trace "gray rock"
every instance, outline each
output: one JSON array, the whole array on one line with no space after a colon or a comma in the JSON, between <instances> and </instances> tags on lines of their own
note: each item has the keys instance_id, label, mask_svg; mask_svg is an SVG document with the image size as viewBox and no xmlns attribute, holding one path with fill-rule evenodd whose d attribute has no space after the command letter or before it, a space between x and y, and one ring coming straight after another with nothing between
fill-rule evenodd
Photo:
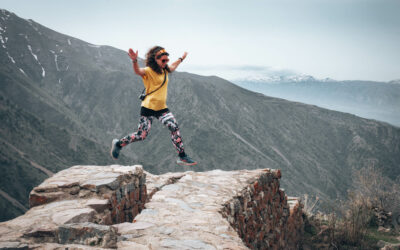
<instances>
[{"instance_id":1,"label":"gray rock","mask_svg":"<svg viewBox=\"0 0 400 250\"><path fill-rule=\"evenodd\" d=\"M168 227L163 227L165 226L157 228L157 232L161 234L167 235L171 235L175 230L174 228Z\"/></svg>"},{"instance_id":2,"label":"gray rock","mask_svg":"<svg viewBox=\"0 0 400 250\"><path fill-rule=\"evenodd\" d=\"M166 198L165 201L168 202L176 204L181 208L187 211L194 212L192 211L196 211L195 210L188 206L188 204L183 201L183 200L171 198Z\"/></svg>"},{"instance_id":3,"label":"gray rock","mask_svg":"<svg viewBox=\"0 0 400 250\"><path fill-rule=\"evenodd\" d=\"M94 210L90 208L81 208L79 209L70 209L62 211L53 215L52 217L52 221L57 224L59 225L71 223L87 222L91 222L94 220L95 210Z\"/></svg>"},{"instance_id":4,"label":"gray rock","mask_svg":"<svg viewBox=\"0 0 400 250\"><path fill-rule=\"evenodd\" d=\"M97 180L104 179L119 178L117 177L121 176L121 173L105 172L101 172L97 173L95 175L91 176L91 179Z\"/></svg>"},{"instance_id":5,"label":"gray rock","mask_svg":"<svg viewBox=\"0 0 400 250\"><path fill-rule=\"evenodd\" d=\"M71 224L61 225L58 230L58 242L61 244L82 244L92 246L96 246L114 248L117 246L117 233L116 229L111 226L100 225L86 222L87 223L77 223Z\"/></svg>"},{"instance_id":6,"label":"gray rock","mask_svg":"<svg viewBox=\"0 0 400 250\"><path fill-rule=\"evenodd\" d=\"M175 184L169 184L171 185L167 185L162 188L162 190L168 191L172 191L175 192L179 190L179 186Z\"/></svg>"},{"instance_id":7,"label":"gray rock","mask_svg":"<svg viewBox=\"0 0 400 250\"><path fill-rule=\"evenodd\" d=\"M110 204L110 202L109 200L101 199L90 199L84 204L95 210L99 213L105 211L103 210L107 209Z\"/></svg>"},{"instance_id":8,"label":"gray rock","mask_svg":"<svg viewBox=\"0 0 400 250\"><path fill-rule=\"evenodd\" d=\"M0 249L3 250L20 249L26 250L29 249L28 245L24 243L18 242L0 242Z\"/></svg>"},{"instance_id":9,"label":"gray rock","mask_svg":"<svg viewBox=\"0 0 400 250\"><path fill-rule=\"evenodd\" d=\"M163 247L176 249L187 250L197 249L208 250L213 250L217 249L215 247L200 240L181 240L169 239L165 239L161 241L161 246Z\"/></svg>"},{"instance_id":10,"label":"gray rock","mask_svg":"<svg viewBox=\"0 0 400 250\"><path fill-rule=\"evenodd\" d=\"M154 194L145 205L140 202L132 205L130 193L138 199L139 178L132 176L132 172L145 174L138 168L115 166L108 167L94 166L77 166L47 180L50 189L43 188L50 191L54 184L60 185L68 180L80 181L79 197L68 196L70 200L56 201L30 209L26 214L0 227L0 241L7 242L21 241L39 249L61 249L65 248L84 249L110 247L118 247L122 249L160 249L164 248L181 249L248 249L240 237L237 228L239 219L254 220L248 225L258 226L255 216L258 210L256 200L262 200L263 196L270 195L269 190L255 191L253 184L266 170L217 171L203 172L169 173L159 176L148 174L149 187L146 183L147 192ZM277 235L269 234L265 237L275 238L287 233L280 222L269 225ZM91 222L110 224L114 221L131 221L135 223L126 222L111 226L98 225ZM280 208L268 212L268 217L288 216L279 214ZM271 247L285 246L282 238L279 243L271 241ZM142 211L133 220L127 213ZM245 211L241 205L244 200L250 209ZM275 205L279 207L282 200L277 199ZM69 192L73 188L69 187L61 191ZM274 179L274 184L279 185L279 179ZM261 235L254 231L256 238ZM264 177L260 183L268 179ZM40 194L52 194L43 192ZM21 245L13 243L17 247Z\"/></svg>"},{"instance_id":11,"label":"gray rock","mask_svg":"<svg viewBox=\"0 0 400 250\"><path fill-rule=\"evenodd\" d=\"M119 182L117 178L115 176L114 178L102 179L97 179L89 180L81 184L82 187L87 188L91 190L96 191L103 187L108 187L113 190L114 190L119 187Z\"/></svg>"},{"instance_id":12,"label":"gray rock","mask_svg":"<svg viewBox=\"0 0 400 250\"><path fill-rule=\"evenodd\" d=\"M114 165L110 165L111 171L119 173L128 174L132 174L138 176L143 174L143 169L141 165L128 166Z\"/></svg>"},{"instance_id":13,"label":"gray rock","mask_svg":"<svg viewBox=\"0 0 400 250\"><path fill-rule=\"evenodd\" d=\"M131 223L127 222L114 225L112 226L115 227L117 229L118 233L123 234L137 233L137 230L141 230L156 226L152 223L141 221L139 222Z\"/></svg>"},{"instance_id":14,"label":"gray rock","mask_svg":"<svg viewBox=\"0 0 400 250\"><path fill-rule=\"evenodd\" d=\"M155 215L159 212L157 210L153 209L145 209L141 211L141 214Z\"/></svg>"}]
</instances>

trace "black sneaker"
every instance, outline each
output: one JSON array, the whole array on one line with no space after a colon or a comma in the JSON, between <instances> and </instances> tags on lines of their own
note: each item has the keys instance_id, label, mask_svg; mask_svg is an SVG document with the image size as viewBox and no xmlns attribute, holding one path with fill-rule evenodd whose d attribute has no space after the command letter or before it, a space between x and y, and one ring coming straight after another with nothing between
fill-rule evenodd
<instances>
[{"instance_id":1,"label":"black sneaker","mask_svg":"<svg viewBox=\"0 0 400 250\"><path fill-rule=\"evenodd\" d=\"M120 141L117 139L113 139L112 142L112 144L110 153L113 159L116 160L117 160L117 159L119 155L120 151L123 148L118 144L116 144Z\"/></svg>"},{"instance_id":2,"label":"black sneaker","mask_svg":"<svg viewBox=\"0 0 400 250\"><path fill-rule=\"evenodd\" d=\"M197 165L197 162L193 160L187 155L183 157L179 157L177 161L178 166L179 165L186 166L192 166Z\"/></svg>"}]
</instances>

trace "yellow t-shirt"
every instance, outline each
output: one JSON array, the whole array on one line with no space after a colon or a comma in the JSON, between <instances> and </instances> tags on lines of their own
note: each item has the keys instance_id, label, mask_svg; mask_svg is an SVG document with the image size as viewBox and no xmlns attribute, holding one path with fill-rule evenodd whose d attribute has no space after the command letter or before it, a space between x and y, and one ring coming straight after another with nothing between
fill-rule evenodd
<instances>
[{"instance_id":1,"label":"yellow t-shirt","mask_svg":"<svg viewBox=\"0 0 400 250\"><path fill-rule=\"evenodd\" d=\"M167 75L166 77L166 81L162 87L155 92L147 96L143 102L142 100L141 106L156 111L161 110L167 108L166 102L167 98L168 77L168 73L169 72L165 71ZM164 80L164 71L161 75L151 69L150 67L145 67L145 75L142 77L144 85L146 89L146 94L150 93L155 90L161 86Z\"/></svg>"}]
</instances>

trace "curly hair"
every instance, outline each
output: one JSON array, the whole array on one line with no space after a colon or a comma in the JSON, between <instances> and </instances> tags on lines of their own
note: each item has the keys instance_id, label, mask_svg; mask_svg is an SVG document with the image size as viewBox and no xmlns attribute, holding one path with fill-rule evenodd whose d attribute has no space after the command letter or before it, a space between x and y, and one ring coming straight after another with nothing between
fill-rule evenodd
<instances>
[{"instance_id":1,"label":"curly hair","mask_svg":"<svg viewBox=\"0 0 400 250\"><path fill-rule=\"evenodd\" d=\"M159 51L164 49L163 47L159 46L154 46L147 52L146 56L146 60L145 62L146 66L150 67L151 68L156 72L160 74L164 73L163 72L160 66L157 64L156 59L156 55ZM167 64L165 68L168 72L171 72ZM170 55L166 52L164 53L160 54L162 55Z\"/></svg>"}]
</instances>

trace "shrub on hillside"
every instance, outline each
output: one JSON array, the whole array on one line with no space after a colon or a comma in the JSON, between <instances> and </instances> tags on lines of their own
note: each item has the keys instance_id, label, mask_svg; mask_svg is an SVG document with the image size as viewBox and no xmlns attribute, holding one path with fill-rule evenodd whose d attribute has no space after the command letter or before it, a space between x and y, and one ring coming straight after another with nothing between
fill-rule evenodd
<instances>
[{"instance_id":1,"label":"shrub on hillside","mask_svg":"<svg viewBox=\"0 0 400 250\"><path fill-rule=\"evenodd\" d=\"M392 234L395 234L397 224L395 220L400 212L400 185L395 181L383 176L379 169L372 167L368 167L354 172L353 178L354 182L353 190L349 191L347 200L343 201L337 201L329 205L329 212L325 214L313 212L313 209L316 203L310 203L306 196L305 200L309 205L310 210L305 209L308 219L305 230L309 232L309 238L305 242L313 247L349 249L355 248L370 249L376 249L375 244L371 244L371 242L377 243L376 237L370 237L371 229L380 226L390 227ZM388 221L393 213L394 221ZM386 219L386 223L380 220Z\"/></svg>"}]
</instances>

